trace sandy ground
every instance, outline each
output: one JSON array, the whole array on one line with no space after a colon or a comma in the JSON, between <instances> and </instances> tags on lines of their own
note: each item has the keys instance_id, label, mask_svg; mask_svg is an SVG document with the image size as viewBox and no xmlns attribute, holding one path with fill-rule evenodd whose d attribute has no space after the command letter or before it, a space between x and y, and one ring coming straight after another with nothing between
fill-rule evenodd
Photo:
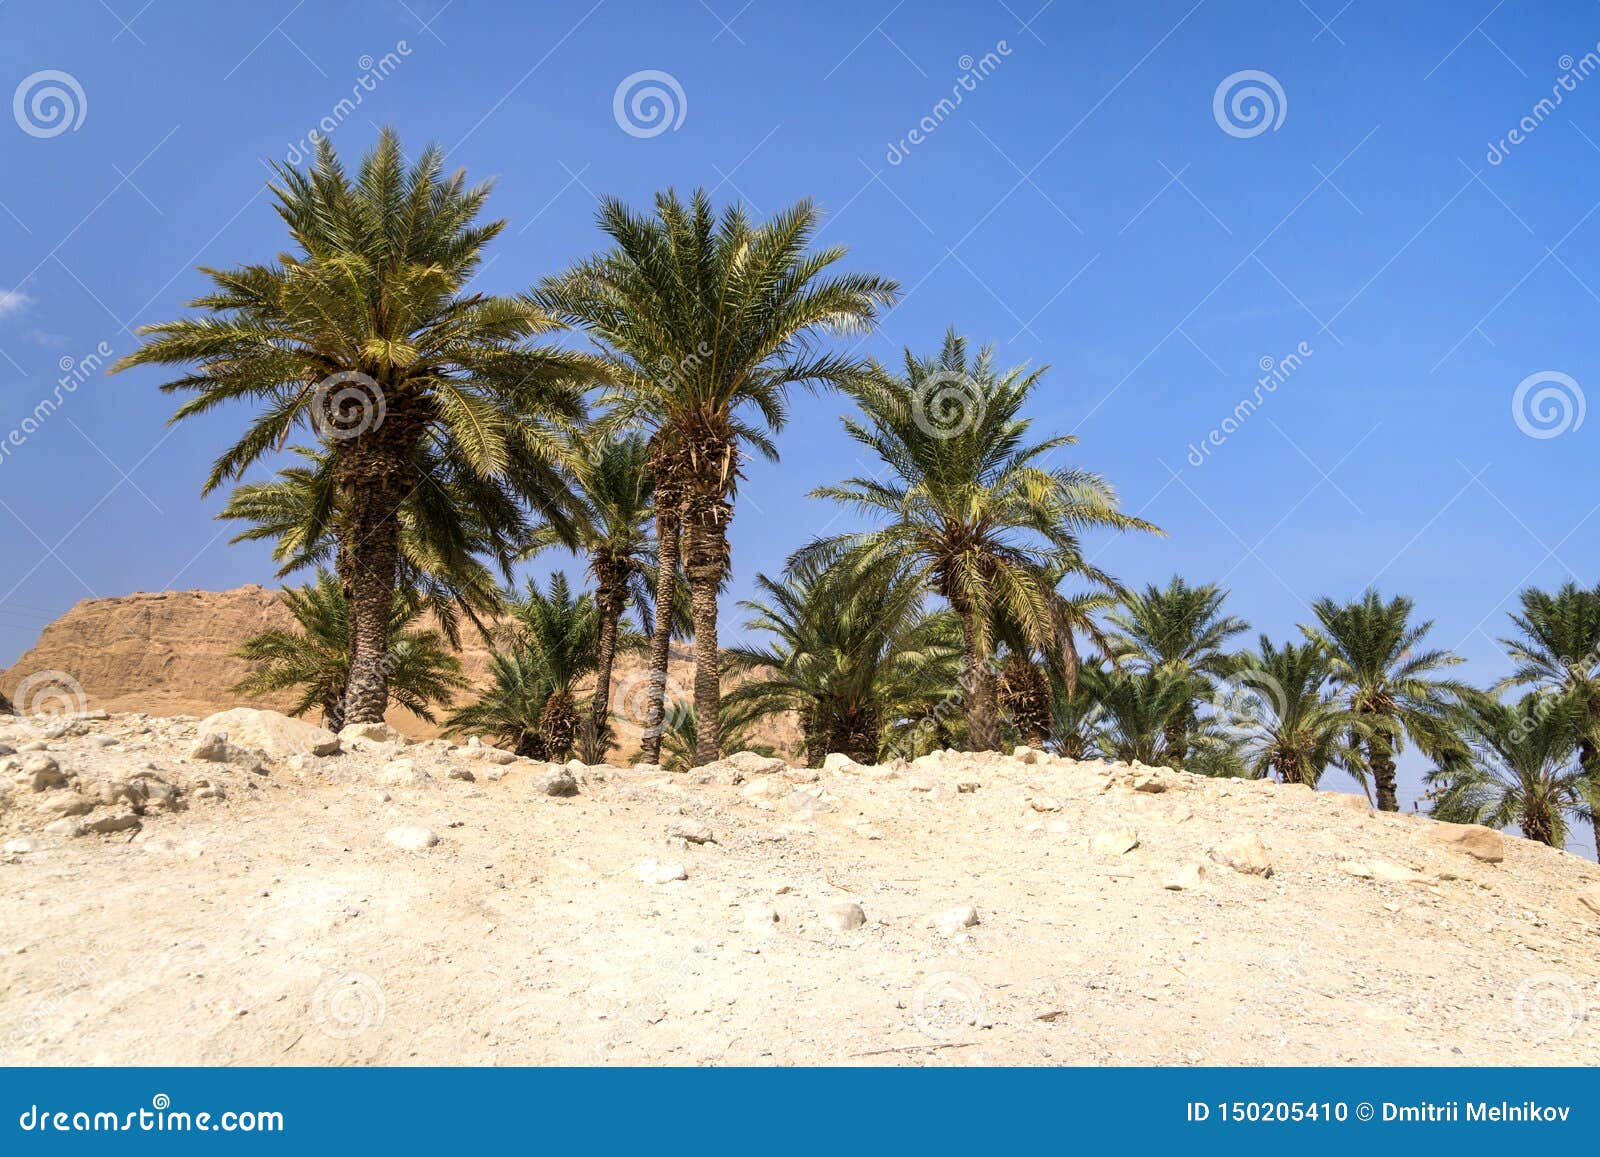
<instances>
[{"instance_id":1,"label":"sandy ground","mask_svg":"<svg viewBox=\"0 0 1600 1157\"><path fill-rule=\"evenodd\" d=\"M230 747L218 762L186 758L200 732L195 721L115 715L52 737L1 718L4 856L0 856L0 1062L8 1064L1593 1064L1600 1060L1600 869L1567 853L1478 830L1465 850L1429 819L1375 814L1351 796L1045 757L939 755L895 768L786 769L750 755L677 777L648 769L574 768L577 794L564 796L559 769L432 741L410 745L346 738L342 754L257 757ZM85 822L116 831L71 834Z\"/></svg>"}]
</instances>

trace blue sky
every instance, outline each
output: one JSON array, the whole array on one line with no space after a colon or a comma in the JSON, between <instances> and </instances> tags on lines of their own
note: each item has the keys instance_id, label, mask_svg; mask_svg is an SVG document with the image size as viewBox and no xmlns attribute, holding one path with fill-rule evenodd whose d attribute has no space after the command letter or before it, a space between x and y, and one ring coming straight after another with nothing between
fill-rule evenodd
<instances>
[{"instance_id":1,"label":"blue sky","mask_svg":"<svg viewBox=\"0 0 1600 1157\"><path fill-rule=\"evenodd\" d=\"M1600 6L1583 3L1223 2L1104 5L1016 0L957 3L661 3L493 4L479 0L225 5L169 0L7 0L0 4L0 97L21 90L0 145L0 442L58 388L63 360L128 352L136 325L173 317L201 285L193 266L268 259L284 242L264 194L265 158L286 156L326 117L341 153L358 155L388 123L413 147L435 140L472 176L498 178L491 209L512 222L481 284L514 292L595 248L594 195L644 202L656 188L705 185L762 213L809 195L830 212L823 238L850 246L849 265L898 278L906 294L864 348L882 357L932 348L947 325L998 345L1001 361L1051 365L1035 411L1041 428L1078 434L1077 463L1103 471L1168 537L1097 542L1098 561L1129 581L1224 581L1233 611L1276 637L1289 635L1315 596L1353 597L1369 584L1412 595L1474 679L1493 680L1506 666L1494 643L1520 586L1596 580L1596 495L1579 481L1600 421L1576 422L1584 388L1599 379L1593 335L1600 310L1600 76L1578 76L1600 37ZM235 546L198 491L208 463L244 416L225 412L172 429L156 372L92 376L0 459L0 663L22 652L47 620L90 595L274 581L263 549ZM733 527L737 595L835 516L805 491L862 468L838 426L839 398L797 396L780 465L751 464ZM657 134L614 113L619 84L646 70L671 76L672 125ZM1268 73L1273 127L1218 118L1214 97L1228 76ZM1271 359L1310 352L1236 429L1222 429ZM1524 402L1551 390L1570 407L1516 420L1513 397L1531 375ZM74 107L66 128L27 98L54 85ZM1189 449L1226 433L1205 457Z\"/></svg>"}]
</instances>

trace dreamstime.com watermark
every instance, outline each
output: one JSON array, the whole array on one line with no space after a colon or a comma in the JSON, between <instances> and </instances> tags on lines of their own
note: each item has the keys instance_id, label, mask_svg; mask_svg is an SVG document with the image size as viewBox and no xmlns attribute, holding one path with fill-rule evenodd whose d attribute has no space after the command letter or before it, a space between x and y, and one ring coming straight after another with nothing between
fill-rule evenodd
<instances>
[{"instance_id":1,"label":"dreamstime.com watermark","mask_svg":"<svg viewBox=\"0 0 1600 1157\"><path fill-rule=\"evenodd\" d=\"M13 94L13 115L16 123L27 135L41 139L49 139L80 128L87 117L87 96L81 84L72 74L55 69L33 72L19 83Z\"/></svg>"},{"instance_id":2,"label":"dreamstime.com watermark","mask_svg":"<svg viewBox=\"0 0 1600 1157\"><path fill-rule=\"evenodd\" d=\"M1215 89L1213 97L1213 117L1219 127L1230 136L1241 139L1249 139L1280 128L1287 116L1287 96L1280 83L1272 74L1259 70L1239 70L1224 78Z\"/></svg>"},{"instance_id":3,"label":"dreamstime.com watermark","mask_svg":"<svg viewBox=\"0 0 1600 1157\"><path fill-rule=\"evenodd\" d=\"M1575 92L1581 83L1600 69L1600 43L1595 48L1576 60L1569 54L1561 56L1557 63L1563 72L1551 86L1551 97L1541 98L1500 140L1490 142L1484 158L1491 166L1499 166L1509 155L1511 150L1528 139L1563 102L1565 95Z\"/></svg>"},{"instance_id":4,"label":"dreamstime.com watermark","mask_svg":"<svg viewBox=\"0 0 1600 1157\"><path fill-rule=\"evenodd\" d=\"M892 166L897 166L907 159L911 150L926 141L961 105L966 95L975 92L981 83L996 71L1005 58L1009 57L1013 50L1006 40L998 40L993 49L976 59L970 54L963 54L957 61L961 73L951 87L950 96L940 98L904 137L888 145L884 159Z\"/></svg>"},{"instance_id":5,"label":"dreamstime.com watermark","mask_svg":"<svg viewBox=\"0 0 1600 1157\"><path fill-rule=\"evenodd\" d=\"M1257 362L1262 374L1251 394L1240 399L1231 412L1201 440L1189 444L1186 458L1192 467L1198 468L1204 465L1213 451L1225 444L1264 403L1267 397L1275 393L1314 353L1313 347L1306 341L1301 341L1292 352L1276 359L1265 355Z\"/></svg>"},{"instance_id":6,"label":"dreamstime.com watermark","mask_svg":"<svg viewBox=\"0 0 1600 1157\"><path fill-rule=\"evenodd\" d=\"M1568 374L1547 369L1528 376L1519 383L1513 392L1511 403L1512 416L1517 428L1528 437L1542 440L1554 438L1581 427L1586 413L1586 399L1580 384Z\"/></svg>"},{"instance_id":7,"label":"dreamstime.com watermark","mask_svg":"<svg viewBox=\"0 0 1600 1157\"><path fill-rule=\"evenodd\" d=\"M25 1133L143 1132L148 1133L227 1132L284 1132L286 1127L283 1112L271 1110L225 1110L221 1112L172 1110L170 1097L163 1092L152 1096L150 1107L123 1112L104 1110L58 1110L33 1104L19 1115L18 1126Z\"/></svg>"},{"instance_id":8,"label":"dreamstime.com watermark","mask_svg":"<svg viewBox=\"0 0 1600 1157\"><path fill-rule=\"evenodd\" d=\"M32 411L0 439L0 464L25 444L81 385L100 370L113 355L112 347L102 340L92 352L79 358L64 355L57 364L61 373L52 392L37 402Z\"/></svg>"},{"instance_id":9,"label":"dreamstime.com watermark","mask_svg":"<svg viewBox=\"0 0 1600 1157\"><path fill-rule=\"evenodd\" d=\"M398 40L393 49L376 59L369 54L361 56L357 63L361 73L351 87L351 95L339 100L302 139L290 144L284 156L285 163L296 167L314 156L319 142L328 139L363 103L366 97L376 91L381 82L388 78L413 51L406 40Z\"/></svg>"},{"instance_id":10,"label":"dreamstime.com watermark","mask_svg":"<svg viewBox=\"0 0 1600 1157\"><path fill-rule=\"evenodd\" d=\"M661 70L649 69L635 72L624 78L615 89L613 99L613 115L618 126L628 135L641 139L649 139L681 127L687 114L687 98L681 83L671 74Z\"/></svg>"}]
</instances>

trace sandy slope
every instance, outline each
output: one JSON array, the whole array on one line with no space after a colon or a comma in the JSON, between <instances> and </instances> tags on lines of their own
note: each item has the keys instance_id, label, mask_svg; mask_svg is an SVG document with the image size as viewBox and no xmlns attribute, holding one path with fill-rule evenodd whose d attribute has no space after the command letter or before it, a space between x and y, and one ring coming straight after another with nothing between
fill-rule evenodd
<instances>
[{"instance_id":1,"label":"sandy slope","mask_svg":"<svg viewBox=\"0 0 1600 1157\"><path fill-rule=\"evenodd\" d=\"M938 755L901 768L761 773L753 757L677 778L650 770L584 768L574 797L547 796L545 764L495 765L435 742L267 760L264 767L185 761L196 723L119 715L46 742L70 785L37 793L16 782L0 819L11 852L0 857L0 1061L11 1063L1279 1064L1572 1064L1600 1062L1600 913L1600 869L1570 855L1508 837L1498 864L1439 842L1431 820L1371 813L1347 796L1054 759ZM41 831L51 812L150 768L179 790L175 812L146 801L139 828L77 837ZM1272 874L1247 874L1212 858L1212 848L1253 832L1263 841ZM409 824L432 829L437 845L406 851L385 835ZM76 819L132 822L125 795ZM1091 849L1093 836L1134 829L1134 850ZM6 784L40 753L22 751L0 764ZM0 740L20 748L31 732L0 718ZM388 785L398 756L428 778ZM1189 864L1205 876L1184 891L1164 887ZM659 883L640 879L641 861L665 877L681 865L688 879ZM865 926L842 929L849 903L863 909ZM224 788L225 799L205 799L202 779ZM708 844L668 836L680 825ZM950 912L973 905L975 927Z\"/></svg>"}]
</instances>

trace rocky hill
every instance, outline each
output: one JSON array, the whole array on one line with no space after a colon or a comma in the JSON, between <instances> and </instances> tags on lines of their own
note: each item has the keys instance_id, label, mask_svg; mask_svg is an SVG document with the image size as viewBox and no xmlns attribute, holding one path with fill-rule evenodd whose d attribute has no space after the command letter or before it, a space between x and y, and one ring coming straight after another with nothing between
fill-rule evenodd
<instances>
[{"instance_id":1,"label":"rocky hill","mask_svg":"<svg viewBox=\"0 0 1600 1157\"><path fill-rule=\"evenodd\" d=\"M1356 796L1050 756L944 754L873 768L834 755L820 772L742 753L693 772L533 763L487 747L405 739L377 726L332 734L266 713L244 711L200 722L120 713L41 731L24 719L0 720L0 1064L1136 1064L1591 1065L1600 1060L1600 867L1569 854L1487 830L1371 811Z\"/></svg>"},{"instance_id":2,"label":"rocky hill","mask_svg":"<svg viewBox=\"0 0 1600 1157\"><path fill-rule=\"evenodd\" d=\"M267 628L294 625L276 590L249 585L226 591L174 591L85 600L44 628L37 643L0 675L0 693L9 695L32 676L36 693L81 692L80 707L113 712L139 711L162 715L204 715L244 703L278 709L289 707L293 701L284 697L248 700L230 691L248 672L248 665L234 654L244 639ZM624 654L617 659L612 703L622 717L615 758L627 759L637 751L636 729L630 729L626 716L642 709L646 685L644 657ZM460 659L473 687L483 686L488 668L488 647L470 626L462 632ZM687 700L693 684L693 646L675 646L668 693ZM795 751L799 728L788 720L769 723L756 738L784 751ZM401 732L417 739L439 735L438 728L402 709L394 709L387 720Z\"/></svg>"}]
</instances>

